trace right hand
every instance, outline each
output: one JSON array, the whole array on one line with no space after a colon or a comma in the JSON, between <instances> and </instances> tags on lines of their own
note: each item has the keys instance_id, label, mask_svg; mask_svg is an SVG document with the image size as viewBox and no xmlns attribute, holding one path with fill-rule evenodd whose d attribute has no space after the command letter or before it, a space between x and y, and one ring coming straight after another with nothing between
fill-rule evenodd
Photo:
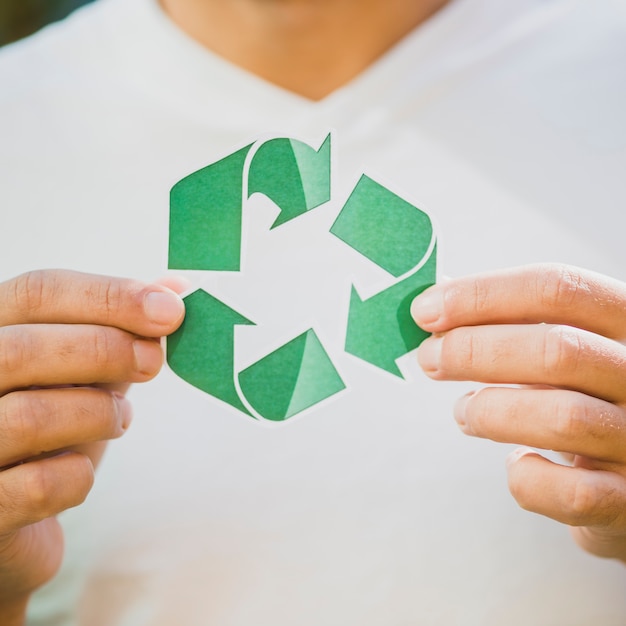
<instances>
[{"instance_id":1,"label":"right hand","mask_svg":"<svg viewBox=\"0 0 626 626\"><path fill-rule=\"evenodd\" d=\"M55 515L84 501L93 483L94 467L101 455L106 441L120 436L130 423L131 411L124 394L130 383L147 381L156 375L164 361L159 338L175 331L184 316L184 304L174 292L164 286L123 279L52 270L28 273L0 284L0 619L24 610L30 593L54 575L61 563L63 540Z\"/></svg>"}]
</instances>

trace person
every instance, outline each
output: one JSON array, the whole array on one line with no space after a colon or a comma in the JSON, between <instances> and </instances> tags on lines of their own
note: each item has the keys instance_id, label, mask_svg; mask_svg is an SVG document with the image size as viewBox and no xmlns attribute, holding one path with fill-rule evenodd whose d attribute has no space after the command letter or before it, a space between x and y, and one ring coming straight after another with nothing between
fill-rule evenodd
<instances>
[{"instance_id":1,"label":"person","mask_svg":"<svg viewBox=\"0 0 626 626\"><path fill-rule=\"evenodd\" d=\"M0 143L3 207L0 369L0 614L3 624L205 625L284 624L378 625L623 624L626 618L626 468L625 437L626 293L622 234L626 145L623 11L616 2L452 0L281 1L101 0L29 40L9 46L0 53ZM253 196L243 202L242 265L236 272L195 267L167 273L171 189L189 175L270 137L289 138L317 148L332 135L332 200L277 228L273 203ZM435 224L439 281L414 300L410 312L431 337L397 361L399 376L346 352L344 341L353 291L366 300L398 281L329 232L362 174L427 213ZM188 383L169 366L164 364L159 339L177 332L185 314L180 295L200 287L254 323L221 331L198 353L211 355L231 336L238 381L270 352L307 328L314 328L345 388L278 424ZM262 387L273 401L281 393L282 378ZM378 347L385 342L365 325L362 339ZM498 465L507 454L510 497ZM455 396L454 418L472 441L461 436L448 418ZM105 441L125 435L110 445L93 482ZM387 228L382 220L368 225L370 236ZM563 523L583 550L574 548Z\"/></svg>"}]
</instances>

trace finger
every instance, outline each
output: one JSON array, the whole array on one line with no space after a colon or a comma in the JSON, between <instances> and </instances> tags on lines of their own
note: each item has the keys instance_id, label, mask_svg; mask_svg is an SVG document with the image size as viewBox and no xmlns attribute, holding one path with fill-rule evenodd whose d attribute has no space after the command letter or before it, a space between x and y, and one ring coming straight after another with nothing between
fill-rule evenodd
<instances>
[{"instance_id":1,"label":"finger","mask_svg":"<svg viewBox=\"0 0 626 626\"><path fill-rule=\"evenodd\" d=\"M93 485L94 473L91 461L84 455L72 452L68 452L60 455L22 464L0 472L0 535L13 532L27 525L35 523L82 503Z\"/></svg>"},{"instance_id":2,"label":"finger","mask_svg":"<svg viewBox=\"0 0 626 626\"><path fill-rule=\"evenodd\" d=\"M569 327L540 324L515 326L511 325L481 326L456 328L442 335L429 337L418 349L418 361L427 375L438 380L474 380L487 383L512 384L544 384L576 390L612 402L626 401L626 347L619 343L585 331Z\"/></svg>"},{"instance_id":3,"label":"finger","mask_svg":"<svg viewBox=\"0 0 626 626\"><path fill-rule=\"evenodd\" d=\"M83 454L89 457L94 468L98 467L106 449L108 441L98 441L90 443L75 445L68 447L69 450Z\"/></svg>"},{"instance_id":4,"label":"finger","mask_svg":"<svg viewBox=\"0 0 626 626\"><path fill-rule=\"evenodd\" d=\"M171 290L161 285L149 285L134 280L92 275L63 270L50 270L31 272L0 284L0 326L19 324L52 323L68 324L73 323L114 326L145 337L159 337L173 332L181 322L184 314L184 306L181 299Z\"/></svg>"},{"instance_id":5,"label":"finger","mask_svg":"<svg viewBox=\"0 0 626 626\"><path fill-rule=\"evenodd\" d=\"M41 389L9 393L0 399L0 468L5 466L49 452L83 444L120 437L126 431L131 419L130 403L122 395L95 388L75 387L59 389Z\"/></svg>"},{"instance_id":6,"label":"finger","mask_svg":"<svg viewBox=\"0 0 626 626\"><path fill-rule=\"evenodd\" d=\"M460 326L512 323L555 323L574 326L615 339L626 338L626 284L595 273L568 266L544 264L524 267L461 278L438 284L426 290L413 301L411 312L418 325L430 332L441 332Z\"/></svg>"},{"instance_id":7,"label":"finger","mask_svg":"<svg viewBox=\"0 0 626 626\"><path fill-rule=\"evenodd\" d=\"M593 528L582 526L570 527L571 534L577 544L582 548L593 555L605 558L616 558L626 562L626 538L621 533L601 528Z\"/></svg>"},{"instance_id":8,"label":"finger","mask_svg":"<svg viewBox=\"0 0 626 626\"><path fill-rule=\"evenodd\" d=\"M170 274L160 277L155 283L168 288L175 292L176 294L180 294L192 287L192 282L186 277L176 274Z\"/></svg>"},{"instance_id":9,"label":"finger","mask_svg":"<svg viewBox=\"0 0 626 626\"><path fill-rule=\"evenodd\" d=\"M153 378L161 367L163 358L161 347L156 340L136 337L116 328L81 325L37 325L0 327L0 394L23 387L68 384L112 383L125 381L140 382Z\"/></svg>"},{"instance_id":10,"label":"finger","mask_svg":"<svg viewBox=\"0 0 626 626\"><path fill-rule=\"evenodd\" d=\"M577 392L555 389L501 388L489 387L467 395L460 399L455 406L455 418L460 427L466 434L505 443L514 443L542 449L570 453L608 462L624 462L626 458L626 413L623 408Z\"/></svg>"},{"instance_id":11,"label":"finger","mask_svg":"<svg viewBox=\"0 0 626 626\"><path fill-rule=\"evenodd\" d=\"M623 532L626 527L626 479L617 473L599 470L592 470L575 467L567 467L554 463L527 449L516 450L507 460L509 488L514 498L523 509L543 515L572 526L598 526L608 530L619 529Z\"/></svg>"}]
</instances>

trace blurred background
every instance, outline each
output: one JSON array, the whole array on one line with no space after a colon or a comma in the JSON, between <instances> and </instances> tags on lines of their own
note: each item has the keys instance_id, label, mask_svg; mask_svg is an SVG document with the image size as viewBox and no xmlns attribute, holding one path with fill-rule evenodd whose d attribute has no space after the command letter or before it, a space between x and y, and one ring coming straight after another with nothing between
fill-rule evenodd
<instances>
[{"instance_id":1,"label":"blurred background","mask_svg":"<svg viewBox=\"0 0 626 626\"><path fill-rule=\"evenodd\" d=\"M0 0L0 46L22 38L38 30L50 22L61 19L80 6L93 0Z\"/></svg>"}]
</instances>

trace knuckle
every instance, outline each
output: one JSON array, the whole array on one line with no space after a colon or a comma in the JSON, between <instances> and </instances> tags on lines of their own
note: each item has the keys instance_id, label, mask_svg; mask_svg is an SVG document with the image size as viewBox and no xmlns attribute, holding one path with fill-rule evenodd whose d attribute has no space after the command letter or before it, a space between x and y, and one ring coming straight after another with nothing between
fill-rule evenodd
<instances>
[{"instance_id":1,"label":"knuckle","mask_svg":"<svg viewBox=\"0 0 626 626\"><path fill-rule=\"evenodd\" d=\"M481 350L480 343L471 331L467 331L460 329L455 329L448 333L445 337L442 349L442 366L447 366L456 370L469 370L473 369L479 359Z\"/></svg>"},{"instance_id":2,"label":"knuckle","mask_svg":"<svg viewBox=\"0 0 626 626\"><path fill-rule=\"evenodd\" d=\"M29 362L33 353L33 340L31 334L20 329L19 326L5 328L0 331L0 369L9 374L18 372L26 366Z\"/></svg>"},{"instance_id":3,"label":"knuckle","mask_svg":"<svg viewBox=\"0 0 626 626\"><path fill-rule=\"evenodd\" d=\"M111 361L111 354L114 349L111 332L107 327L93 326L92 343L92 354L93 364L98 368L107 366Z\"/></svg>"},{"instance_id":4,"label":"knuckle","mask_svg":"<svg viewBox=\"0 0 626 626\"><path fill-rule=\"evenodd\" d=\"M119 313L124 290L121 282L113 279L109 279L101 282L97 282L93 284L93 291L91 299L95 299L100 305L102 309L102 313L106 321L110 321L116 318Z\"/></svg>"},{"instance_id":5,"label":"knuckle","mask_svg":"<svg viewBox=\"0 0 626 626\"><path fill-rule=\"evenodd\" d=\"M557 264L548 266L540 266L536 272L537 290L540 301L545 307L557 309L561 310L571 308L575 303L579 295L585 289L585 283L580 273L572 267L564 264Z\"/></svg>"},{"instance_id":6,"label":"knuckle","mask_svg":"<svg viewBox=\"0 0 626 626\"><path fill-rule=\"evenodd\" d=\"M579 476L572 488L568 511L570 518L569 523L573 526L595 526L609 529L618 526L623 526L624 514L624 485L615 481L615 476L602 472L587 470Z\"/></svg>"},{"instance_id":7,"label":"knuckle","mask_svg":"<svg viewBox=\"0 0 626 626\"><path fill-rule=\"evenodd\" d=\"M574 525L585 525L602 513L604 509L602 505L603 495L596 481L585 473L574 484L569 503L571 522Z\"/></svg>"},{"instance_id":8,"label":"knuckle","mask_svg":"<svg viewBox=\"0 0 626 626\"><path fill-rule=\"evenodd\" d=\"M21 450L29 450L33 454L39 452L37 444L39 438L40 426L36 417L37 413L33 406L33 395L22 392L14 392L2 397L2 408L0 412L0 426L4 445L18 446Z\"/></svg>"},{"instance_id":9,"label":"knuckle","mask_svg":"<svg viewBox=\"0 0 626 626\"><path fill-rule=\"evenodd\" d=\"M579 401L572 402L568 394L567 396L560 394L556 400L552 411L553 417L550 423L553 431L559 438L568 443L572 442L576 442L588 436L592 431L593 421L593 415L591 409L585 402Z\"/></svg>"},{"instance_id":10,"label":"knuckle","mask_svg":"<svg viewBox=\"0 0 626 626\"><path fill-rule=\"evenodd\" d=\"M488 283L487 281L479 280L478 279L473 282L473 297L472 301L475 314L480 317L491 308L491 294Z\"/></svg>"},{"instance_id":11,"label":"knuckle","mask_svg":"<svg viewBox=\"0 0 626 626\"><path fill-rule=\"evenodd\" d=\"M10 518L13 516L15 508L19 505L19 499L15 497L15 494L12 488L12 484L5 480L0 480L0 534L3 534L10 529Z\"/></svg>"},{"instance_id":12,"label":"knuckle","mask_svg":"<svg viewBox=\"0 0 626 626\"><path fill-rule=\"evenodd\" d=\"M22 466L23 470L23 491L29 508L38 518L43 519L51 516L56 513L53 505L54 499L54 485L50 475L49 469L47 463L28 463Z\"/></svg>"},{"instance_id":13,"label":"knuckle","mask_svg":"<svg viewBox=\"0 0 626 626\"><path fill-rule=\"evenodd\" d=\"M10 293L13 307L26 313L45 308L50 298L50 292L54 293L54 281L50 279L50 273L42 270L36 270L20 275L14 279Z\"/></svg>"},{"instance_id":14,"label":"knuckle","mask_svg":"<svg viewBox=\"0 0 626 626\"><path fill-rule=\"evenodd\" d=\"M94 478L93 466L87 456L80 454L72 454L64 458L56 458L41 462L26 463L22 466L23 472L23 490L26 508L30 513L29 517L36 519L44 519L57 514L69 508L82 504L93 486Z\"/></svg>"},{"instance_id":15,"label":"knuckle","mask_svg":"<svg viewBox=\"0 0 626 626\"><path fill-rule=\"evenodd\" d=\"M544 369L548 376L557 372L562 374L575 372L578 368L582 356L583 348L579 335L573 328L562 326L552 326L547 328L543 338L543 343L542 348Z\"/></svg>"}]
</instances>

